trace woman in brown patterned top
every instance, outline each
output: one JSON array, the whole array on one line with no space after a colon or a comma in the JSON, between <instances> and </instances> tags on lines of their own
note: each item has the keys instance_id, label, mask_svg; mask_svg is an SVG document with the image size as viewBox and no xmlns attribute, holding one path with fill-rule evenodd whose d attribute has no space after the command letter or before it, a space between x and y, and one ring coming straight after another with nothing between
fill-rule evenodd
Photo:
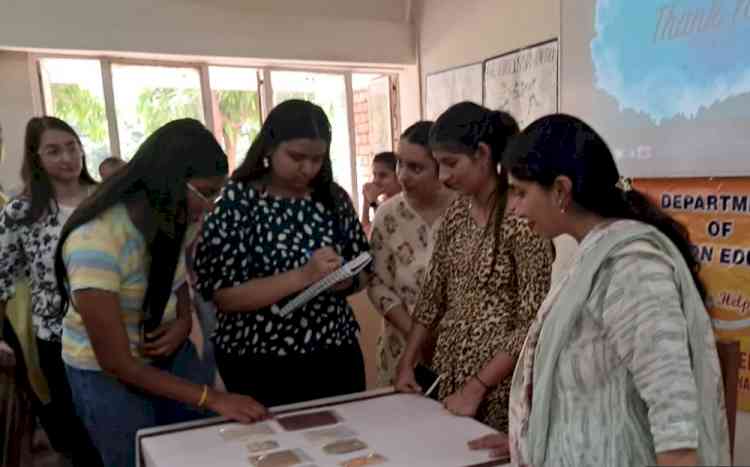
<instances>
[{"instance_id":1,"label":"woman in brown patterned top","mask_svg":"<svg viewBox=\"0 0 750 467\"><path fill-rule=\"evenodd\" d=\"M533 233L525 221L515 216L505 214L507 175L498 164L509 137L518 133L518 125L508 113L490 110L473 103L465 102L454 105L438 118L430 132L430 143L440 167L440 179L462 195L448 209L440 229L428 272L414 312L415 323L410 332L406 350L399 364L396 388L405 392L422 392L416 382L413 369L425 344L433 333L438 335L432 367L443 376L439 388L439 397L449 411L457 415L473 417L501 431L507 431L509 380L529 326L548 290L554 253L552 244Z\"/></svg>"}]
</instances>

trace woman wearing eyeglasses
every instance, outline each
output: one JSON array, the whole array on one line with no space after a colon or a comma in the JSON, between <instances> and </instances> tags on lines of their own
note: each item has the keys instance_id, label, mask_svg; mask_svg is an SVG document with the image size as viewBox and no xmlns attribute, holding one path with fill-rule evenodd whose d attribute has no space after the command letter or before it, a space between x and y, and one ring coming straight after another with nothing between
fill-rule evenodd
<instances>
[{"instance_id":1,"label":"woman wearing eyeglasses","mask_svg":"<svg viewBox=\"0 0 750 467\"><path fill-rule=\"evenodd\" d=\"M39 411L38 415L54 449L69 457L75 466L96 466L102 464L82 424L75 414L61 356L62 319L59 315L60 299L55 283L53 259L61 228L76 207L93 189L95 182L86 170L85 155L78 135L66 122L53 117L34 117L28 123L26 129L22 177L25 185L22 193L7 204L0 215L0 316L4 316L6 303L14 297L18 278L28 276L30 280L32 317L41 368L48 382L51 402Z\"/></svg>"},{"instance_id":2,"label":"woman wearing eyeglasses","mask_svg":"<svg viewBox=\"0 0 750 467\"><path fill-rule=\"evenodd\" d=\"M184 242L189 223L201 216L225 181L228 169L226 156L209 130L196 120L183 119L171 122L158 129L142 144L126 168L118 171L72 215L62 231L55 259L55 271L66 314L63 324L63 355L76 406L107 466L132 466L135 462L135 434L141 428L190 420L203 416L202 408L241 422L250 422L266 417L266 410L252 398L214 390L210 383L195 376L197 357L195 349L187 337L192 319L184 266Z\"/></svg>"}]
</instances>

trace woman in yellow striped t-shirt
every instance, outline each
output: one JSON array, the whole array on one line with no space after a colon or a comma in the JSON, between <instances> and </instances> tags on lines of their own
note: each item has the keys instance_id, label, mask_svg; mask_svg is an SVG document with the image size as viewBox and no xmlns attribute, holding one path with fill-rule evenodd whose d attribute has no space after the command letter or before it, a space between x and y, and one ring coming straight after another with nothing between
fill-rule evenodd
<instances>
[{"instance_id":1,"label":"woman in yellow striped t-shirt","mask_svg":"<svg viewBox=\"0 0 750 467\"><path fill-rule=\"evenodd\" d=\"M210 132L198 121L185 119L171 122L160 128L145 141L126 168L120 170L104 183L99 191L75 212L63 229L55 260L59 288L68 309L63 325L63 355L76 406L107 466L135 465L135 434L140 428L189 420L203 415L195 409L207 409L243 423L266 417L266 410L252 398L213 390L208 381L195 381L196 352L188 338L191 319L187 285L184 277L183 242L188 224L211 206L225 180L228 169L226 156Z\"/></svg>"}]
</instances>

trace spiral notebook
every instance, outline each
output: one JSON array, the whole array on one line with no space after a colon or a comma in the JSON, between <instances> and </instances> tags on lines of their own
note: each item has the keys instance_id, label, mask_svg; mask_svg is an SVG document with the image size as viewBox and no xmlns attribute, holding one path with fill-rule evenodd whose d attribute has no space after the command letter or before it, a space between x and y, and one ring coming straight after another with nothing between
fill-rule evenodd
<instances>
[{"instance_id":1,"label":"spiral notebook","mask_svg":"<svg viewBox=\"0 0 750 467\"><path fill-rule=\"evenodd\" d=\"M366 251L345 264L340 268L319 281L313 284L306 289L280 309L278 315L285 316L307 303L321 293L342 281L355 276L361 272L372 260L372 256Z\"/></svg>"}]
</instances>

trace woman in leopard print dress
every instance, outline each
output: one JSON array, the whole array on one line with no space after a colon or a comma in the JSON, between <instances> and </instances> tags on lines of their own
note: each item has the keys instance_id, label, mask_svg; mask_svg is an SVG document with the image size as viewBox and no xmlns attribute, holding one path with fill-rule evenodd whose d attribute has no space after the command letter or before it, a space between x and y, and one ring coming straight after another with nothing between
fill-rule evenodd
<instances>
[{"instance_id":1,"label":"woman in leopard print dress","mask_svg":"<svg viewBox=\"0 0 750 467\"><path fill-rule=\"evenodd\" d=\"M518 132L517 122L507 113L490 110L472 103L465 102L454 105L438 118L430 132L430 144L439 163L441 181L462 194L448 209L440 229L428 272L414 311L415 324L410 333L406 349L399 365L396 388L405 392L421 391L415 380L413 368L431 334L438 333L432 368L443 376L439 388L439 397L449 411L457 415L473 417L501 431L507 431L509 380L528 329L549 287L553 252L552 244L535 234L521 218L505 214L507 174L499 169L499 161L509 138Z\"/></svg>"}]
</instances>

